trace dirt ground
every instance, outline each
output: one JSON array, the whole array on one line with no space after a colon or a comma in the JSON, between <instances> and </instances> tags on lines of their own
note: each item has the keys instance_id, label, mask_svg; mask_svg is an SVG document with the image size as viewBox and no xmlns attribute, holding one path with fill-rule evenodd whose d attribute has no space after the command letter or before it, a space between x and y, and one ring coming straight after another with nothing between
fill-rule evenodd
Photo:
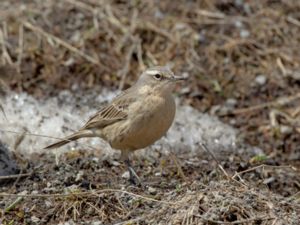
<instances>
[{"instance_id":1,"label":"dirt ground","mask_svg":"<svg viewBox=\"0 0 300 225\"><path fill-rule=\"evenodd\" d=\"M126 167L118 161L118 157L100 160L97 151L85 151L81 149L62 155L58 160L63 163L57 165L54 157L48 154L32 155L29 160L19 159L22 177L0 180L0 224L210 224L299 224L300 218L300 88L300 1L290 0L237 0L163 1L126 1L66 0L58 1L44 0L30 1L5 0L0 2L0 76L2 97L11 90L18 92L26 92L41 99L53 96L66 89L72 92L90 90L100 87L108 87L112 89L124 89L130 86L144 68L153 65L170 65L176 73L188 75L189 80L185 88L176 88L176 94L181 100L181 104L189 104L203 112L218 116L223 121L238 129L245 143L263 149L265 155L237 154L224 155L218 164L207 154L194 155L192 159L185 153L170 157L157 151L152 156L134 156L134 166L144 182L142 188L132 185L122 176Z\"/></svg>"}]
</instances>

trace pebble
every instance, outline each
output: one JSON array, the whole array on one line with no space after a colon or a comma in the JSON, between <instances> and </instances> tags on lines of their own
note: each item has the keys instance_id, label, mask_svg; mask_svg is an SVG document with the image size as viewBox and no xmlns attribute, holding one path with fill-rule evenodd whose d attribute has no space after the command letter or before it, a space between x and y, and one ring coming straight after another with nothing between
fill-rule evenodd
<instances>
[{"instance_id":1,"label":"pebble","mask_svg":"<svg viewBox=\"0 0 300 225\"><path fill-rule=\"evenodd\" d=\"M184 87L186 88L182 88L180 91L180 94L187 94L191 92L191 91L190 87Z\"/></svg>"},{"instance_id":2,"label":"pebble","mask_svg":"<svg viewBox=\"0 0 300 225\"><path fill-rule=\"evenodd\" d=\"M32 216L31 219L32 222L37 223L41 220L35 216Z\"/></svg>"},{"instance_id":3,"label":"pebble","mask_svg":"<svg viewBox=\"0 0 300 225\"><path fill-rule=\"evenodd\" d=\"M74 185L69 186L65 188L64 189L64 193L67 194L71 193L77 190L78 190L78 185L72 184Z\"/></svg>"},{"instance_id":4,"label":"pebble","mask_svg":"<svg viewBox=\"0 0 300 225\"><path fill-rule=\"evenodd\" d=\"M164 16L163 12L158 9L154 12L154 17L158 19L163 19L164 17Z\"/></svg>"},{"instance_id":5,"label":"pebble","mask_svg":"<svg viewBox=\"0 0 300 225\"><path fill-rule=\"evenodd\" d=\"M243 23L239 20L236 20L234 23L235 27L238 28L242 28L243 27Z\"/></svg>"},{"instance_id":6,"label":"pebble","mask_svg":"<svg viewBox=\"0 0 300 225\"><path fill-rule=\"evenodd\" d=\"M129 171L127 171L122 174L122 178L129 179L130 177Z\"/></svg>"},{"instance_id":7,"label":"pebble","mask_svg":"<svg viewBox=\"0 0 300 225\"><path fill-rule=\"evenodd\" d=\"M95 221L90 224L92 225L99 225L104 224L100 221Z\"/></svg>"},{"instance_id":8,"label":"pebble","mask_svg":"<svg viewBox=\"0 0 300 225\"><path fill-rule=\"evenodd\" d=\"M250 36L250 32L248 30L242 29L240 32L240 37L243 38L248 38Z\"/></svg>"},{"instance_id":9,"label":"pebble","mask_svg":"<svg viewBox=\"0 0 300 225\"><path fill-rule=\"evenodd\" d=\"M231 111L234 108L230 106L229 106L225 103L226 104L222 106L220 105L215 105L211 107L210 113L213 115L224 115Z\"/></svg>"},{"instance_id":10,"label":"pebble","mask_svg":"<svg viewBox=\"0 0 300 225\"><path fill-rule=\"evenodd\" d=\"M34 190L39 189L39 185L37 183L33 183L33 188Z\"/></svg>"},{"instance_id":11,"label":"pebble","mask_svg":"<svg viewBox=\"0 0 300 225\"><path fill-rule=\"evenodd\" d=\"M53 205L51 201L45 200L45 202L44 202L46 207L48 208L53 207Z\"/></svg>"},{"instance_id":12,"label":"pebble","mask_svg":"<svg viewBox=\"0 0 300 225\"><path fill-rule=\"evenodd\" d=\"M235 98L229 98L227 99L225 104L227 105L225 106L231 107L232 107L232 108L236 106L238 102Z\"/></svg>"},{"instance_id":13,"label":"pebble","mask_svg":"<svg viewBox=\"0 0 300 225\"><path fill-rule=\"evenodd\" d=\"M272 177L265 179L263 182L263 184L268 184L273 182L274 180L275 182L275 178L273 177Z\"/></svg>"},{"instance_id":14,"label":"pebble","mask_svg":"<svg viewBox=\"0 0 300 225\"><path fill-rule=\"evenodd\" d=\"M223 60L223 63L226 64L230 63L231 59L229 57L225 57Z\"/></svg>"},{"instance_id":15,"label":"pebble","mask_svg":"<svg viewBox=\"0 0 300 225\"><path fill-rule=\"evenodd\" d=\"M98 163L99 163L99 158L97 157L93 157L92 160L93 162Z\"/></svg>"},{"instance_id":16,"label":"pebble","mask_svg":"<svg viewBox=\"0 0 300 225\"><path fill-rule=\"evenodd\" d=\"M148 190L150 194L156 194L157 192L157 190L156 189L152 187L148 187Z\"/></svg>"},{"instance_id":17,"label":"pebble","mask_svg":"<svg viewBox=\"0 0 300 225\"><path fill-rule=\"evenodd\" d=\"M72 66L75 62L75 59L72 57L70 58L63 63L64 65L68 67L68 66Z\"/></svg>"},{"instance_id":18,"label":"pebble","mask_svg":"<svg viewBox=\"0 0 300 225\"><path fill-rule=\"evenodd\" d=\"M110 163L114 166L120 166L122 164L120 162L112 160Z\"/></svg>"},{"instance_id":19,"label":"pebble","mask_svg":"<svg viewBox=\"0 0 300 225\"><path fill-rule=\"evenodd\" d=\"M255 82L260 85L262 85L266 84L267 80L266 76L264 75L259 75L255 78Z\"/></svg>"},{"instance_id":20,"label":"pebble","mask_svg":"<svg viewBox=\"0 0 300 225\"><path fill-rule=\"evenodd\" d=\"M232 118L229 122L230 125L234 125L233 126L237 124L237 120L233 119Z\"/></svg>"},{"instance_id":21,"label":"pebble","mask_svg":"<svg viewBox=\"0 0 300 225\"><path fill-rule=\"evenodd\" d=\"M27 195L28 193L28 191L26 190L23 191L18 193L18 195Z\"/></svg>"},{"instance_id":22,"label":"pebble","mask_svg":"<svg viewBox=\"0 0 300 225\"><path fill-rule=\"evenodd\" d=\"M77 174L75 180L76 182L82 179L83 175L84 175L84 171L82 170L80 170Z\"/></svg>"},{"instance_id":23,"label":"pebble","mask_svg":"<svg viewBox=\"0 0 300 225\"><path fill-rule=\"evenodd\" d=\"M156 172L154 175L158 177L162 175L161 172Z\"/></svg>"},{"instance_id":24,"label":"pebble","mask_svg":"<svg viewBox=\"0 0 300 225\"><path fill-rule=\"evenodd\" d=\"M293 132L293 128L289 126L283 125L281 125L280 128L280 133L283 134L291 134Z\"/></svg>"},{"instance_id":25,"label":"pebble","mask_svg":"<svg viewBox=\"0 0 300 225\"><path fill-rule=\"evenodd\" d=\"M300 71L294 71L292 72L291 72L287 75L290 75L288 76L295 80L298 81L300 81Z\"/></svg>"}]
</instances>

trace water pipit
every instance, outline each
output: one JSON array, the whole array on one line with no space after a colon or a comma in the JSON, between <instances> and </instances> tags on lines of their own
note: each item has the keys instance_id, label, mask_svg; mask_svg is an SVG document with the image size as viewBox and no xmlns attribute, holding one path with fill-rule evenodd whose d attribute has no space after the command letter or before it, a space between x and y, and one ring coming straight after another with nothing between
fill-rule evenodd
<instances>
[{"instance_id":1,"label":"water pipit","mask_svg":"<svg viewBox=\"0 0 300 225\"><path fill-rule=\"evenodd\" d=\"M121 159L125 161L130 174L130 180L134 183L140 183L140 180L131 166L129 158L130 153L136 150L144 148L152 144L163 136L170 127L174 119L176 108L174 99L172 93L176 82L186 79L183 77L175 76L173 72L166 67L156 66L145 70L134 85L113 99L112 102L92 116L84 126L78 131L60 141L46 147L46 149L51 149L59 147L77 139L87 137L100 137L109 143L111 147L121 151Z\"/></svg>"}]
</instances>

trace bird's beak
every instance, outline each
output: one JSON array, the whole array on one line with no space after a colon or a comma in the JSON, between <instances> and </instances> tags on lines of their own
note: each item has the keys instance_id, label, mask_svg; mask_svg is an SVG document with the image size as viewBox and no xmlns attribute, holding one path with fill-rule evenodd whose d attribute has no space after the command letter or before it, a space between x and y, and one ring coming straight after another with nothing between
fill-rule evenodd
<instances>
[{"instance_id":1,"label":"bird's beak","mask_svg":"<svg viewBox=\"0 0 300 225\"><path fill-rule=\"evenodd\" d=\"M187 77L181 76L173 76L172 78L172 82L173 80L174 82L187 80Z\"/></svg>"}]
</instances>

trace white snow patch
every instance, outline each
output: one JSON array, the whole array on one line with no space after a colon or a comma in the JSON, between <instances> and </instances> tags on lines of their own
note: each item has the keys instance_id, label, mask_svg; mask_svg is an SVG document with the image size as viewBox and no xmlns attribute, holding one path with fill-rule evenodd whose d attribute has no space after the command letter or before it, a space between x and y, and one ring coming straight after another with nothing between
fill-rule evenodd
<instances>
[{"instance_id":1,"label":"white snow patch","mask_svg":"<svg viewBox=\"0 0 300 225\"><path fill-rule=\"evenodd\" d=\"M0 139L12 149L19 136L26 130L29 134L44 135L49 137L26 135L24 139L18 147L18 150L24 153L42 152L44 147L56 141L53 137L62 138L83 126L88 119L93 114L104 104L112 100L117 93L112 91L102 90L100 94L96 95L95 93L73 95L67 91L61 92L58 96L42 100L38 100L25 93L20 94L12 93L3 97L0 101L5 110L8 120L5 120L4 116L0 114ZM167 135L150 147L163 150L172 150L173 152L186 151L202 151L199 143L204 142L212 149L216 152L223 150L234 151L236 147L237 131L230 126L223 123L216 118L209 115L201 113L189 106L178 106L175 120ZM83 148L100 149L105 153L110 154L114 152L107 143L99 138L88 138L71 143L60 148L61 151L68 150L79 146ZM19 133L19 134L9 132L11 131Z\"/></svg>"}]
</instances>

